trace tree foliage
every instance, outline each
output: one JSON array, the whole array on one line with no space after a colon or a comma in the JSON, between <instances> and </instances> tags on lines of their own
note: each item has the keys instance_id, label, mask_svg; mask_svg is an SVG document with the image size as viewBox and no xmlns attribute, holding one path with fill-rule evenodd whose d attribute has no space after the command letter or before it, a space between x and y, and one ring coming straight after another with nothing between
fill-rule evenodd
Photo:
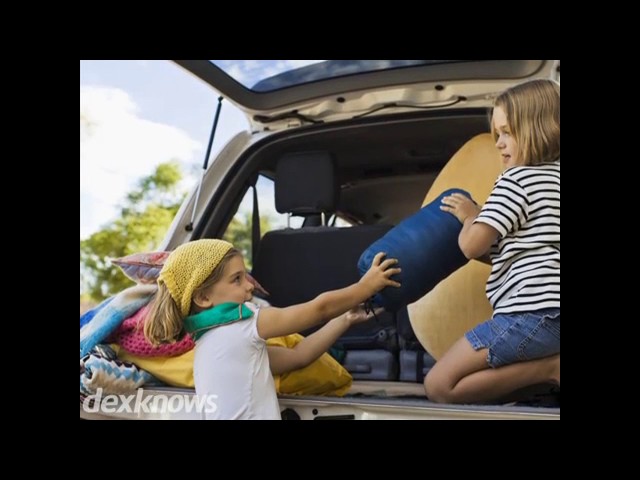
<instances>
[{"instance_id":1,"label":"tree foliage","mask_svg":"<svg viewBox=\"0 0 640 480\"><path fill-rule=\"evenodd\" d=\"M169 227L185 195L177 191L182 175L177 161L158 165L152 175L141 179L133 190L127 194L123 204L120 208L120 216L80 243L81 281L81 300L91 304L103 300L134 284L121 271L117 266L112 265L110 259L116 258L135 253L156 250ZM247 267L251 269L251 230L252 220L250 212L238 212L231 221L223 238L231 243L243 253ZM271 219L269 215L261 215L261 230L263 234L271 229Z\"/></svg>"},{"instance_id":2,"label":"tree foliage","mask_svg":"<svg viewBox=\"0 0 640 480\"><path fill-rule=\"evenodd\" d=\"M119 218L111 222L88 238L80 242L81 284L83 292L94 300L99 301L133 284L124 276L118 267L111 265L110 259L128 255L133 253L154 250L162 240L184 197L184 193L178 192L178 185L182 177L178 163L174 161L158 165L151 175L140 180L136 188L127 195L121 210Z\"/></svg>"}]
</instances>

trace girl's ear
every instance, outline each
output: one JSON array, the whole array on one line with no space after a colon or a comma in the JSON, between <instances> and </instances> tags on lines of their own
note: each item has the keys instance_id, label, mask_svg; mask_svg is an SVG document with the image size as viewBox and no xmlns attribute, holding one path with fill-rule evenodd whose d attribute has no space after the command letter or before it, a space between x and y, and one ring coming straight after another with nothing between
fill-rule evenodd
<instances>
[{"instance_id":1,"label":"girl's ear","mask_svg":"<svg viewBox=\"0 0 640 480\"><path fill-rule=\"evenodd\" d=\"M193 297L193 301L199 308L204 309L209 308L213 306L213 302L209 294L205 291L195 292Z\"/></svg>"}]
</instances>

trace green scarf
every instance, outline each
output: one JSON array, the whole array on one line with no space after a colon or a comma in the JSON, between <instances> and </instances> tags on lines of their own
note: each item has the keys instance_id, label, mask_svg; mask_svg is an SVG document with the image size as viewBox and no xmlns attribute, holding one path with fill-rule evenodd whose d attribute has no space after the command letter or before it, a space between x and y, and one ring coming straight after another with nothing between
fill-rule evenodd
<instances>
[{"instance_id":1,"label":"green scarf","mask_svg":"<svg viewBox=\"0 0 640 480\"><path fill-rule=\"evenodd\" d=\"M205 333L212 328L242 320L247 319L253 316L253 311L244 305L232 302L227 302L216 306L185 318L184 323L185 330L192 335L193 339L197 340Z\"/></svg>"}]
</instances>

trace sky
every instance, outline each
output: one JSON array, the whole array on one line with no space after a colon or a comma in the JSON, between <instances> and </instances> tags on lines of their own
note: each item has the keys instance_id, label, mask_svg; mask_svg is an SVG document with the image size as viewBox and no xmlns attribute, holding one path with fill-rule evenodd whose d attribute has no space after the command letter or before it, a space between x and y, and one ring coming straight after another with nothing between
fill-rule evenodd
<instances>
[{"instance_id":1,"label":"sky","mask_svg":"<svg viewBox=\"0 0 640 480\"><path fill-rule=\"evenodd\" d=\"M217 104L218 93L198 78L170 61L101 61L80 61L80 238L83 239L117 217L119 204L140 178L150 175L157 164L174 159L179 161L186 176L184 188L194 185L202 166ZM249 125L243 113L228 102L224 102L210 158L237 132L248 129Z\"/></svg>"},{"instance_id":2,"label":"sky","mask_svg":"<svg viewBox=\"0 0 640 480\"><path fill-rule=\"evenodd\" d=\"M141 178L150 175L159 163L175 159L182 165L185 176L184 190L192 188L199 177L217 105L218 93L212 87L171 61L163 60L80 60L80 238L84 239L118 216L118 206ZM213 60L241 83L251 86L260 78L318 62L318 60L243 60L239 61ZM243 113L228 101L224 101L210 157L210 163L233 135L250 127Z\"/></svg>"}]
</instances>

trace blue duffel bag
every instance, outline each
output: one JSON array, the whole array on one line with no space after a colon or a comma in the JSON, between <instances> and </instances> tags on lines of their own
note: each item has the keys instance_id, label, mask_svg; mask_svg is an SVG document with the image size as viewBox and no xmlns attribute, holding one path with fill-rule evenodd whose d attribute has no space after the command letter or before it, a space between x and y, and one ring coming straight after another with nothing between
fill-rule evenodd
<instances>
[{"instance_id":1,"label":"blue duffel bag","mask_svg":"<svg viewBox=\"0 0 640 480\"><path fill-rule=\"evenodd\" d=\"M471 199L470 193L460 189L448 189L433 201L423 207L415 214L405 219L368 247L361 255L357 264L360 276L364 275L370 267L376 253L385 252L388 258L398 258L401 273L392 277L401 283L401 287L387 287L373 297L373 305L383 307L388 311L395 311L402 307L419 299L431 290L441 281L468 262L458 245L458 238L462 225L455 216L440 209L442 198L455 193L461 193Z\"/></svg>"}]
</instances>

